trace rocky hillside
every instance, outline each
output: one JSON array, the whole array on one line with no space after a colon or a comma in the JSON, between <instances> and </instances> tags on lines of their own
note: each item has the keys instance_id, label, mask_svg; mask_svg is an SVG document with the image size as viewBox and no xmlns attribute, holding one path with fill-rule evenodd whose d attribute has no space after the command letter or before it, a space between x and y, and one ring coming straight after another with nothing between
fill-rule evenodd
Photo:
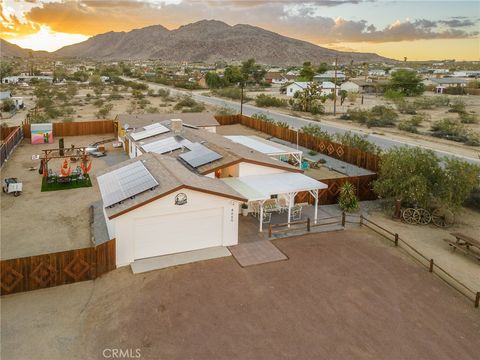
<instances>
[{"instance_id":1,"label":"rocky hillside","mask_svg":"<svg viewBox=\"0 0 480 360\"><path fill-rule=\"evenodd\" d=\"M70 57L89 58L106 60L135 59L158 59L166 61L195 61L212 63L216 61L223 61L227 62L238 61L254 57L257 62L275 65L297 65L307 61L318 63L322 61L331 62L337 55L340 63L368 61L372 62L389 60L376 54L368 53L342 52L324 48L307 42L287 37L256 27L242 24L231 26L223 22L211 20L203 20L195 23L186 25L174 30L169 30L160 25L152 26L127 32L111 32L95 36L83 42L61 48L52 54L59 57Z\"/></svg>"}]
</instances>

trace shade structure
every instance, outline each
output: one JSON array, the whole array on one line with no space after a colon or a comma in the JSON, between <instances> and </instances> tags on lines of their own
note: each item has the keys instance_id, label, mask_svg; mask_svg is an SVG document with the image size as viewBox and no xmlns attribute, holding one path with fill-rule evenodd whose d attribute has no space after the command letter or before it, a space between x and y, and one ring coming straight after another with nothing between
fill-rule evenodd
<instances>
[{"instance_id":1,"label":"shade structure","mask_svg":"<svg viewBox=\"0 0 480 360\"><path fill-rule=\"evenodd\" d=\"M224 136L232 141L243 145L257 151L273 157L279 157L287 155L293 157L298 163L302 163L302 151L291 147L268 140L261 138L257 136L249 136L238 135L234 136Z\"/></svg>"}]
</instances>

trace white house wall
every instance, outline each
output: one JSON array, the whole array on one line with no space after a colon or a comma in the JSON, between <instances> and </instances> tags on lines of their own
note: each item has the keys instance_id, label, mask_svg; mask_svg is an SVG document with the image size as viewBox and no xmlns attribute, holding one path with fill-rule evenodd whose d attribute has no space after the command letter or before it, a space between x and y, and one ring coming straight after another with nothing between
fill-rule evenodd
<instances>
[{"instance_id":1,"label":"white house wall","mask_svg":"<svg viewBox=\"0 0 480 360\"><path fill-rule=\"evenodd\" d=\"M234 200L218 196L191 190L182 189L111 220L115 225L110 225L109 229L114 229L116 241L116 256L117 266L124 266L129 264L134 261L134 254L135 240L134 236L135 226L134 224L140 220L157 216L180 214L185 213L185 217L171 217L174 219L183 219L177 224L171 224L183 229L184 237L178 241L190 243L192 248L195 248L195 239L196 227L189 228L188 217L188 213L220 208L223 209L222 243L223 247L238 244L238 214L239 202ZM188 202L183 205L175 205L175 196L181 192L187 195ZM158 233L161 240L162 229L158 228Z\"/></svg>"},{"instance_id":2,"label":"white house wall","mask_svg":"<svg viewBox=\"0 0 480 360\"><path fill-rule=\"evenodd\" d=\"M243 162L239 164L239 170L238 177L241 177L255 175L260 175L273 174L282 173L286 171L282 169L280 169L254 164Z\"/></svg>"}]
</instances>

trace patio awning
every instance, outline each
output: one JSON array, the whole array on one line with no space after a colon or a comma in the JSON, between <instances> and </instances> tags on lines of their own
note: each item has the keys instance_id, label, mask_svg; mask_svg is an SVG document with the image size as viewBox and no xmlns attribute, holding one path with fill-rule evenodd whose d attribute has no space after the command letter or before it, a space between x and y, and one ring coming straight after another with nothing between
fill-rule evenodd
<instances>
[{"instance_id":1,"label":"patio awning","mask_svg":"<svg viewBox=\"0 0 480 360\"><path fill-rule=\"evenodd\" d=\"M270 199L272 195L298 193L298 192L325 189L329 186L321 182L300 173L294 173L286 172L274 174L249 176L237 178L226 178L222 179L226 184L230 186L250 201L263 200Z\"/></svg>"},{"instance_id":2,"label":"patio awning","mask_svg":"<svg viewBox=\"0 0 480 360\"><path fill-rule=\"evenodd\" d=\"M296 149L261 138L257 136L239 136L224 136L227 138L236 143L238 143L257 151L265 154L271 156L276 156L294 154L301 154L303 151Z\"/></svg>"}]
</instances>

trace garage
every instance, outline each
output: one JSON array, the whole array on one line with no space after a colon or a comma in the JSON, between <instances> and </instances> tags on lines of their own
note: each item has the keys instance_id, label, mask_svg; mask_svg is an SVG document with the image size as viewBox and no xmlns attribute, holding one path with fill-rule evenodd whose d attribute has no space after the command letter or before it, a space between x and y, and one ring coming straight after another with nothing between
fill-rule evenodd
<instances>
[{"instance_id":1,"label":"garage","mask_svg":"<svg viewBox=\"0 0 480 360\"><path fill-rule=\"evenodd\" d=\"M134 220L134 260L138 259L183 252L218 246L222 246L223 242L222 236L223 212L222 208L204 209L200 211L183 212L180 214L172 214L148 217Z\"/></svg>"}]
</instances>

